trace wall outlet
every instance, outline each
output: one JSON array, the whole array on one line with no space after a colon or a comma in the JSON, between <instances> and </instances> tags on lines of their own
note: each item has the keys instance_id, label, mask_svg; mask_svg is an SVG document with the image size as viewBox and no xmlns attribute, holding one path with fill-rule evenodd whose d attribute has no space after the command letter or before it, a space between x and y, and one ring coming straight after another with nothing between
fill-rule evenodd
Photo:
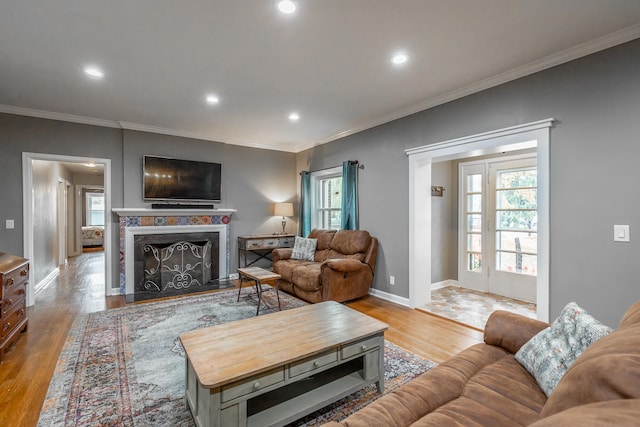
<instances>
[{"instance_id":1,"label":"wall outlet","mask_svg":"<svg viewBox=\"0 0 640 427\"><path fill-rule=\"evenodd\" d=\"M7 219L6 222L6 229L14 229L15 226L14 221L13 219Z\"/></svg>"},{"instance_id":2,"label":"wall outlet","mask_svg":"<svg viewBox=\"0 0 640 427\"><path fill-rule=\"evenodd\" d=\"M390 276L390 277L389 281L390 285L395 285L395 278L394 276Z\"/></svg>"}]
</instances>

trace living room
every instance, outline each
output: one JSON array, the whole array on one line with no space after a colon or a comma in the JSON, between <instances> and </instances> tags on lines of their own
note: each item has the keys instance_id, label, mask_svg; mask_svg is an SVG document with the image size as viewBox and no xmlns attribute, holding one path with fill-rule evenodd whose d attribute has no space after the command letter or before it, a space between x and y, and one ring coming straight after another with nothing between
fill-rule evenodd
<instances>
[{"instance_id":1,"label":"living room","mask_svg":"<svg viewBox=\"0 0 640 427\"><path fill-rule=\"evenodd\" d=\"M640 208L635 182L640 177L634 156L638 151L640 92L636 77L640 71L640 31L637 23L618 42L527 75L474 92L342 138L294 152L237 145L141 130L96 125L34 116L38 107L26 112L23 103L1 99L0 128L0 167L5 177L0 219L15 219L15 229L0 228L3 253L24 254L23 187L23 152L110 160L110 208L140 208L148 206L142 199L142 156L146 154L218 162L223 165L223 197L218 207L237 210L231 217L231 243L243 234L279 232L280 220L272 215L273 202L292 201L298 213L299 172L337 166L346 160L357 160L366 167L359 174L360 226L379 239L380 245L373 289L404 302L410 298L410 216L409 163L406 150L547 119L556 119L550 131L549 174L549 320L555 318L569 301L576 300L603 323L616 326L622 312L640 296L636 282L636 242L633 236ZM112 294L118 289L118 216L109 215ZM622 244L613 242L613 224L629 224L632 241ZM287 231L297 232L297 220L290 218ZM389 276L395 276L395 285L389 283ZM238 266L232 259L231 271Z\"/></svg>"}]
</instances>

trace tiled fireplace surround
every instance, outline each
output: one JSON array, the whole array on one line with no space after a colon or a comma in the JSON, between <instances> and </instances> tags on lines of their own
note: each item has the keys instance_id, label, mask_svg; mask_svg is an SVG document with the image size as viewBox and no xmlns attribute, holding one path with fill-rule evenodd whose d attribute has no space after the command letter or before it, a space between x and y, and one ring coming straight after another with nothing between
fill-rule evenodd
<instances>
[{"instance_id":1,"label":"tiled fireplace surround","mask_svg":"<svg viewBox=\"0 0 640 427\"><path fill-rule=\"evenodd\" d=\"M219 270L219 278L225 278L229 276L230 260L230 216L236 210L179 210L133 209L114 209L113 211L119 215L120 243L120 294L127 295L134 293L134 241L136 237L147 235L161 235L168 238L173 234L179 234L183 236L187 233L218 233L219 239L219 258L218 262Z\"/></svg>"}]
</instances>

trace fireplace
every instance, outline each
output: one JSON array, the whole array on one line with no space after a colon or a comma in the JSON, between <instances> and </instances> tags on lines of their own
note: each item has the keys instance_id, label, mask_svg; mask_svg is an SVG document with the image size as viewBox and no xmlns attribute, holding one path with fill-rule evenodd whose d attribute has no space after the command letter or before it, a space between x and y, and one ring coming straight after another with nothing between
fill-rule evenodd
<instances>
[{"instance_id":1,"label":"fireplace","mask_svg":"<svg viewBox=\"0 0 640 427\"><path fill-rule=\"evenodd\" d=\"M160 294L167 294L182 290L196 291L219 278L219 232L202 232L198 233L152 234L134 235L134 293L145 292L156 292Z\"/></svg>"},{"instance_id":2,"label":"fireplace","mask_svg":"<svg viewBox=\"0 0 640 427\"><path fill-rule=\"evenodd\" d=\"M208 287L204 283L210 283L209 289L218 289L229 286L230 250L230 217L236 211L232 209L158 209L136 208L117 208L112 210L119 216L120 232L120 294L126 296L128 301L135 301L145 299L196 292ZM148 294L139 298L136 294Z\"/></svg>"}]
</instances>

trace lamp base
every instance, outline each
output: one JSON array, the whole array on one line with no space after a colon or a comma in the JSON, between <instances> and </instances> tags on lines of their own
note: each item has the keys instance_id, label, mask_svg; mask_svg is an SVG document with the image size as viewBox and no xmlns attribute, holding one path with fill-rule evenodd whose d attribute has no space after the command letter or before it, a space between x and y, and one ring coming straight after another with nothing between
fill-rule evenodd
<instances>
[{"instance_id":1,"label":"lamp base","mask_svg":"<svg viewBox=\"0 0 640 427\"><path fill-rule=\"evenodd\" d=\"M283 216L283 219L281 223L282 223L282 233L283 235L286 234L285 228L286 226L286 221Z\"/></svg>"}]
</instances>

